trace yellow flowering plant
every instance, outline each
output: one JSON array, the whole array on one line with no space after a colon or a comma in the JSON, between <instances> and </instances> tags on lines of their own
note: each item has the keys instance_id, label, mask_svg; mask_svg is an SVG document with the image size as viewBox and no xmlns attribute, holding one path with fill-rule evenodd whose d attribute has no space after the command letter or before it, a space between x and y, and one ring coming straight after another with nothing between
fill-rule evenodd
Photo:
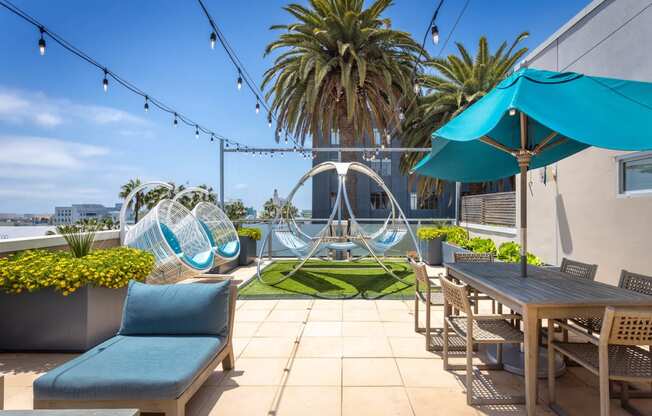
<instances>
[{"instance_id":1,"label":"yellow flowering plant","mask_svg":"<svg viewBox=\"0 0 652 416\"><path fill-rule=\"evenodd\" d=\"M6 258L0 258L0 292L17 294L23 292L31 292L46 288L52 288L66 296L87 285L111 288L120 288L126 286L130 280L144 281L151 272L154 266L154 257L149 253L132 248L124 247L117 247L108 249L96 250L81 258L77 258L65 251L29 250L18 253Z\"/></svg>"}]
</instances>

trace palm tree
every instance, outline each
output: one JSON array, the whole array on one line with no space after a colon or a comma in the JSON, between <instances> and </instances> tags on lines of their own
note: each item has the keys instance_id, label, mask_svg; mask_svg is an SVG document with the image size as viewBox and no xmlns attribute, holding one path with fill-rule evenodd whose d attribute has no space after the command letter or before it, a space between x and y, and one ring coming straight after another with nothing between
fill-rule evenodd
<instances>
[{"instance_id":1,"label":"palm tree","mask_svg":"<svg viewBox=\"0 0 652 416\"><path fill-rule=\"evenodd\" d=\"M290 24L272 26L271 29L286 31L266 47L265 56L277 50L283 51L275 58L273 66L266 71L262 85L268 99L273 96L271 111L277 115L278 128L286 129L298 137L302 146L309 134L312 138L314 146L318 146L320 140L328 142L333 132L339 132L341 145L347 147L378 137L384 137L399 124L399 108L413 93L413 69L422 49L408 33L391 29L391 21L381 16L391 4L392 0L375 0L368 8L364 8L364 0L309 0L309 8L293 3L283 8L297 20ZM348 189L354 206L355 180ZM355 153L346 152L346 160L357 160Z\"/></svg>"},{"instance_id":2,"label":"palm tree","mask_svg":"<svg viewBox=\"0 0 652 416\"><path fill-rule=\"evenodd\" d=\"M135 222L137 223L139 219L139 213L141 208L145 202L146 195L143 191L136 193L135 197L131 201L126 201L128 209L133 209ZM134 189L142 185L142 182L137 178L133 179L130 179L126 184L122 185L119 195L120 199L125 199Z\"/></svg>"},{"instance_id":3,"label":"palm tree","mask_svg":"<svg viewBox=\"0 0 652 416\"><path fill-rule=\"evenodd\" d=\"M157 187L147 192L145 196L145 203L148 210L150 210L156 206L161 200L166 199L172 199L179 193L185 189L184 185L177 185L173 182L169 182L172 188L170 189L163 187ZM185 202L189 199L187 197L183 197L179 199L182 204L188 206Z\"/></svg>"},{"instance_id":4,"label":"palm tree","mask_svg":"<svg viewBox=\"0 0 652 416\"><path fill-rule=\"evenodd\" d=\"M480 37L476 56L474 58L460 42L456 44L459 55L450 55L445 58L436 58L424 63L427 73L419 74L419 83L428 92L423 96L419 96L413 105L408 108L403 125L403 144L407 147L429 147L432 133L437 129L481 98L507 76L521 57L527 52L527 48L515 49L529 34L525 31L517 36L510 46L504 41L492 55L486 37ZM424 197L440 193L443 184L434 178L418 177L418 193ZM416 153L405 154L401 161L401 170L406 174L424 155Z\"/></svg>"}]
</instances>

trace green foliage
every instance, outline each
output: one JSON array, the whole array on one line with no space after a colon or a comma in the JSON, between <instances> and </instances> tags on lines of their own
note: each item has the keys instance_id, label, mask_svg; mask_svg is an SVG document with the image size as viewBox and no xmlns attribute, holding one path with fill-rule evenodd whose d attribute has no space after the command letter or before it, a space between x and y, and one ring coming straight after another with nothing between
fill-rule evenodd
<instances>
[{"instance_id":1,"label":"green foliage","mask_svg":"<svg viewBox=\"0 0 652 416\"><path fill-rule=\"evenodd\" d=\"M91 252L97 231L99 231L103 228L97 222L93 221L89 221L84 223L72 225L61 225L56 228L58 234L61 234L67 242L69 249L72 255L77 258L81 258L86 256Z\"/></svg>"},{"instance_id":2,"label":"green foliage","mask_svg":"<svg viewBox=\"0 0 652 416\"><path fill-rule=\"evenodd\" d=\"M245 218L246 214L246 208L241 201L235 201L229 203L225 205L225 212L229 219L233 221L239 220Z\"/></svg>"},{"instance_id":3,"label":"green foliage","mask_svg":"<svg viewBox=\"0 0 652 416\"><path fill-rule=\"evenodd\" d=\"M149 253L132 248L124 247L117 247L108 249L96 250L81 258L74 257L69 251L30 250L18 253L7 258L0 258L0 291L11 293L31 292L46 288L52 288L61 293L65 296L86 285L93 285L98 287L119 288L126 286L130 280L144 281L151 272L154 266L154 257Z\"/></svg>"},{"instance_id":4,"label":"green foliage","mask_svg":"<svg viewBox=\"0 0 652 416\"><path fill-rule=\"evenodd\" d=\"M476 237L466 241L463 247L474 252L479 253L486 253L497 254L497 249L495 244L492 239Z\"/></svg>"},{"instance_id":5,"label":"green foliage","mask_svg":"<svg viewBox=\"0 0 652 416\"><path fill-rule=\"evenodd\" d=\"M417 231L417 237L422 240L431 240L440 237L445 241L458 246L463 247L464 243L468 240L468 233L464 228L456 226L429 226L427 227L420 227Z\"/></svg>"},{"instance_id":6,"label":"green foliage","mask_svg":"<svg viewBox=\"0 0 652 416\"><path fill-rule=\"evenodd\" d=\"M514 242L504 242L498 249L498 253L497 258L502 261L509 262L520 262L520 245ZM536 256L531 253L527 253L527 263L534 265L540 265L544 263Z\"/></svg>"},{"instance_id":7,"label":"green foliage","mask_svg":"<svg viewBox=\"0 0 652 416\"><path fill-rule=\"evenodd\" d=\"M257 241L261 239L262 235L261 231L259 228L249 227L242 227L238 229L238 235L242 237L249 237Z\"/></svg>"},{"instance_id":8,"label":"green foliage","mask_svg":"<svg viewBox=\"0 0 652 416\"><path fill-rule=\"evenodd\" d=\"M417 238L421 240L433 240L445 236L447 228L430 226L428 227L421 227L417 229Z\"/></svg>"},{"instance_id":9,"label":"green foliage","mask_svg":"<svg viewBox=\"0 0 652 416\"><path fill-rule=\"evenodd\" d=\"M274 219L279 212L280 206L274 203L273 198L268 199L263 206L263 210L261 214L261 218L266 219ZM298 213L298 210L293 204L285 202L282 208L282 212L281 214L283 218L295 217Z\"/></svg>"}]
</instances>

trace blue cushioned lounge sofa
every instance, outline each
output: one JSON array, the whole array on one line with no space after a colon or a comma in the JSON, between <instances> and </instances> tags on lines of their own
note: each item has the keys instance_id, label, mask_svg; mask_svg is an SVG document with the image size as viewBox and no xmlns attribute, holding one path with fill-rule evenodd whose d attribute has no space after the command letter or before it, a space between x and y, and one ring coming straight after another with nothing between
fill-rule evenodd
<instances>
[{"instance_id":1,"label":"blue cushioned lounge sofa","mask_svg":"<svg viewBox=\"0 0 652 416\"><path fill-rule=\"evenodd\" d=\"M164 413L169 416L184 416L186 404L221 362L224 371L234 367L232 339L237 286L229 280L217 283L199 283L168 285L147 285L135 282L130 283L124 307L121 328L116 336L43 375L34 382L34 409L117 408L137 408L144 412Z\"/></svg>"}]
</instances>

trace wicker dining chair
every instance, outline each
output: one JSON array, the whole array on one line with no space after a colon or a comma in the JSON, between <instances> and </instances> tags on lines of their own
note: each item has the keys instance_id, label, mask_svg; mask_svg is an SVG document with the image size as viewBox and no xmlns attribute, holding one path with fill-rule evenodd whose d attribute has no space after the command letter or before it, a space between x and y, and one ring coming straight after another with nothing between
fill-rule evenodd
<instances>
[{"instance_id":1,"label":"wicker dining chair","mask_svg":"<svg viewBox=\"0 0 652 416\"><path fill-rule=\"evenodd\" d=\"M494 255L491 253L453 253L455 263L479 263L494 262ZM485 295L480 294L476 289L472 289L473 298L474 302L473 303L474 313L478 314L479 310L479 300L490 300L492 303L492 313L496 313L496 304L495 300ZM501 313L500 306L499 307L499 313Z\"/></svg>"},{"instance_id":2,"label":"wicker dining chair","mask_svg":"<svg viewBox=\"0 0 652 416\"><path fill-rule=\"evenodd\" d=\"M620 276L618 287L639 293L652 296L652 276L645 275L631 272L623 269ZM574 324L577 325L591 333L599 333L602 326L602 319L588 317L586 318L574 318L570 321Z\"/></svg>"},{"instance_id":3,"label":"wicker dining chair","mask_svg":"<svg viewBox=\"0 0 652 416\"><path fill-rule=\"evenodd\" d=\"M467 405L486 405L523 404L525 400L524 396L515 396L500 398L474 398L473 378L475 370L503 370L502 357L502 344L518 344L523 342L523 333L507 320L520 319L519 315L512 314L506 315L499 314L485 315L478 315L474 314L469 297L469 286L461 284L457 284L443 276L440 280L444 297L443 364L445 370L466 370ZM448 359L449 347L449 330L466 341L466 365L450 365ZM498 349L498 360L496 364L473 365L473 348L474 344L496 344ZM452 315L452 307L459 310L464 315Z\"/></svg>"},{"instance_id":4,"label":"wicker dining chair","mask_svg":"<svg viewBox=\"0 0 652 416\"><path fill-rule=\"evenodd\" d=\"M563 257L560 269L561 272L571 276L571 277L584 279L589 280L594 280L597 270L598 266L595 264L590 264L572 260Z\"/></svg>"},{"instance_id":5,"label":"wicker dining chair","mask_svg":"<svg viewBox=\"0 0 652 416\"><path fill-rule=\"evenodd\" d=\"M620 400L622 408L635 415L642 415L629 401L629 382L652 382L652 353L648 350L640 347L652 345L652 308L626 308L606 307L599 339L559 320L551 320L549 325L557 325L571 332L585 342L572 342L556 341L553 336L548 338L548 369L549 405L558 415L563 413L556 401L556 383L554 367L555 353L559 353L570 358L594 374L599 377L600 395L600 416L610 416L610 381L621 382Z\"/></svg>"},{"instance_id":6,"label":"wicker dining chair","mask_svg":"<svg viewBox=\"0 0 652 416\"><path fill-rule=\"evenodd\" d=\"M426 351L431 349L431 331L441 332L441 328L431 328L431 306L443 306L443 296L440 290L433 291L433 283L427 273L427 268L425 263L415 261L410 258L410 264L415 274L415 287L414 310L414 324L415 332L425 334ZM419 326L419 312L420 304L425 304L425 327Z\"/></svg>"}]
</instances>

